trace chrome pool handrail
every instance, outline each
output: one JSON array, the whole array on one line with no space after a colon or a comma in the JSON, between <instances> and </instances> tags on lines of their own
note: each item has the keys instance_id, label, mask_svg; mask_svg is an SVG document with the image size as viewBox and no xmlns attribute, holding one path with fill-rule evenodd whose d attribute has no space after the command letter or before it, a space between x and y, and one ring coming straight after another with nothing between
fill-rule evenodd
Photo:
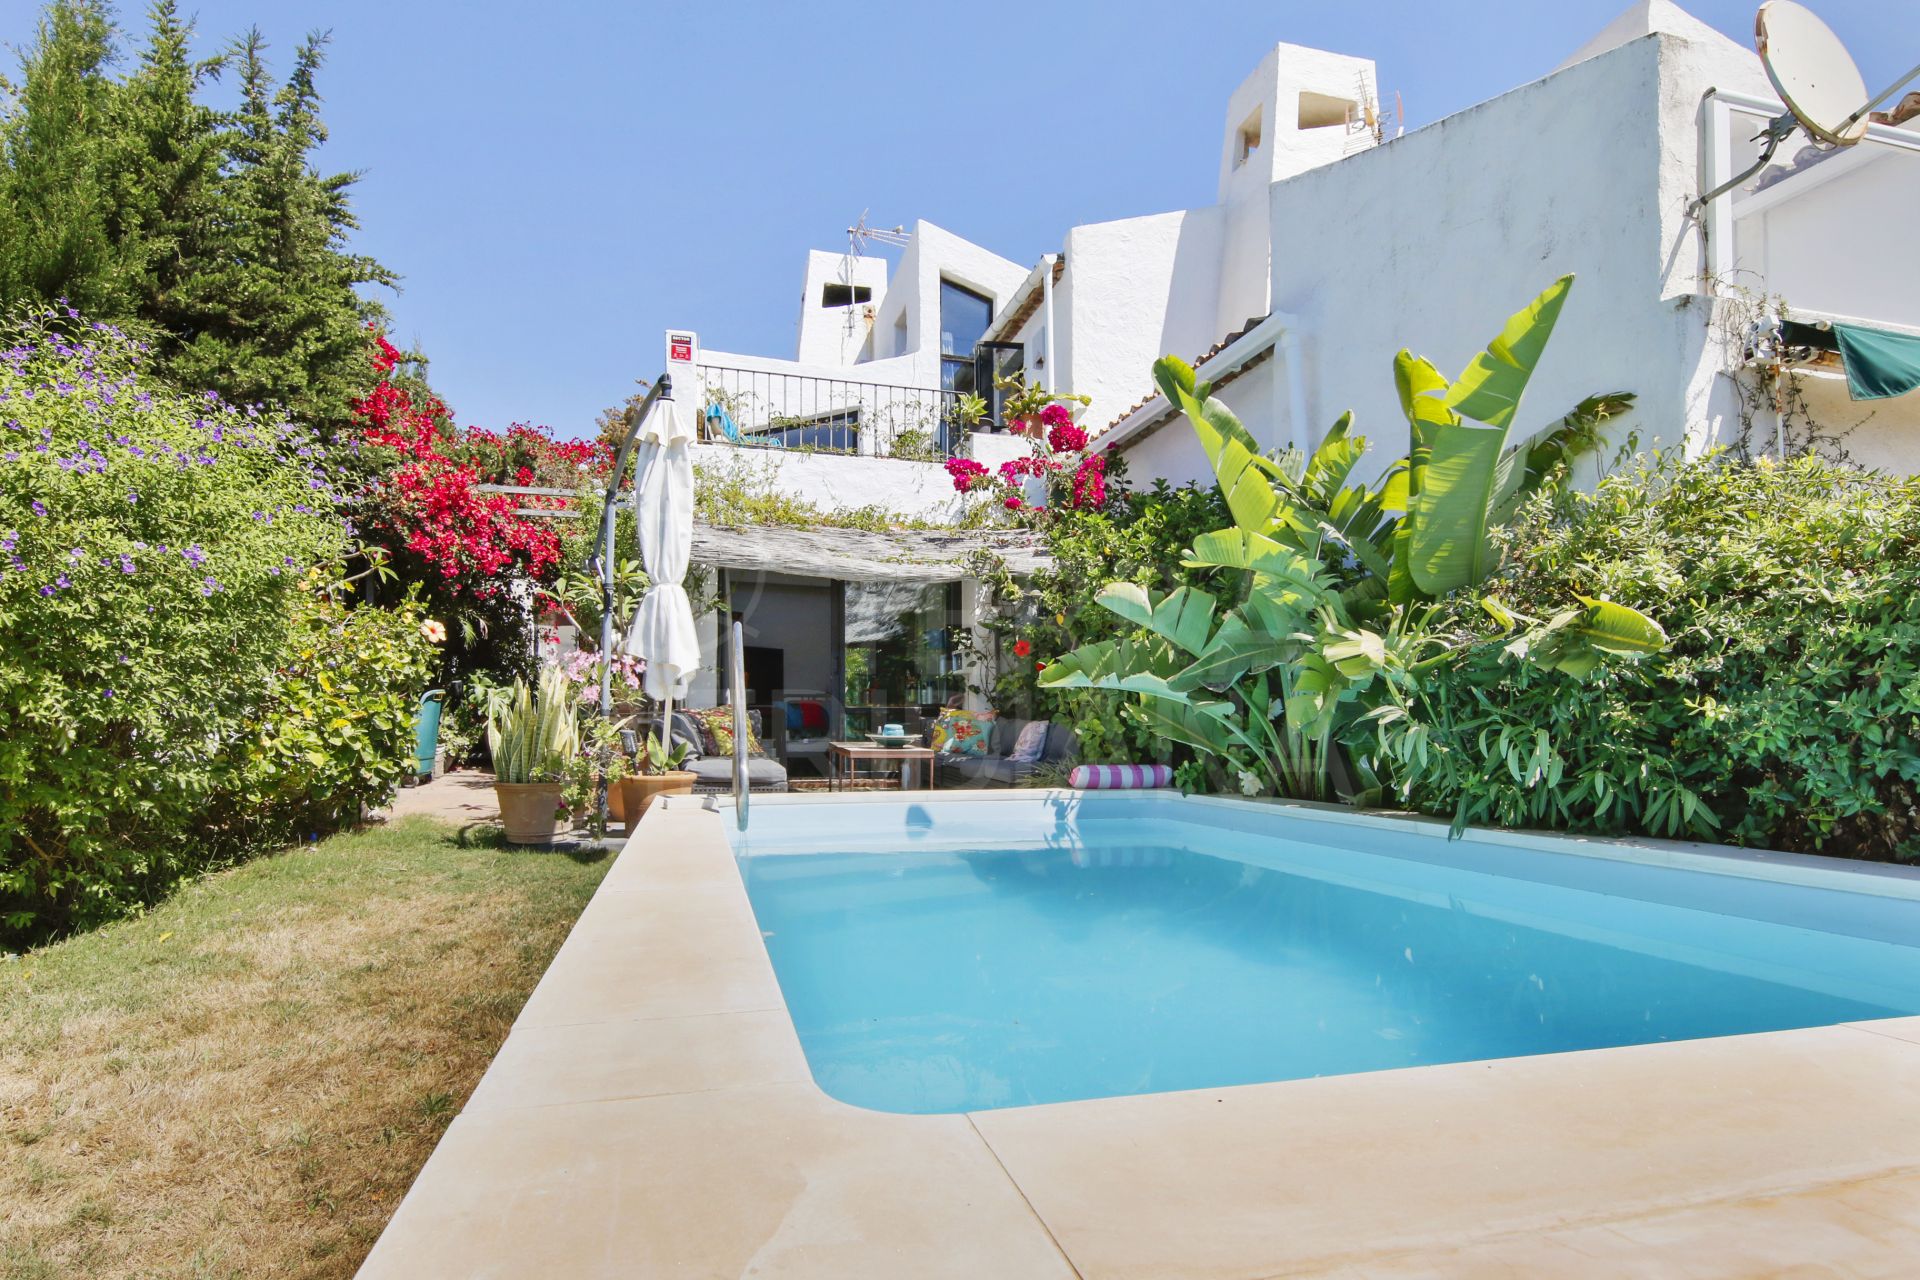
<instances>
[{"instance_id":1,"label":"chrome pool handrail","mask_svg":"<svg viewBox=\"0 0 1920 1280\"><path fill-rule=\"evenodd\" d=\"M732 772L737 828L743 832L747 829L749 818L749 785L747 759L748 719L744 673L744 637L743 624L736 620L732 625L730 652L730 679L733 716L733 763Z\"/></svg>"}]
</instances>

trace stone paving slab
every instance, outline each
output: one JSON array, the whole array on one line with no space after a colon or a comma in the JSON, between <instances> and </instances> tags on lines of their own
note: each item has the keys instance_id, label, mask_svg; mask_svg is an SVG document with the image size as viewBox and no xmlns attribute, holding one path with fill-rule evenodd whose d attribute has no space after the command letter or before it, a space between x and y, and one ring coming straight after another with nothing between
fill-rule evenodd
<instances>
[{"instance_id":1,"label":"stone paving slab","mask_svg":"<svg viewBox=\"0 0 1920 1280\"><path fill-rule=\"evenodd\" d=\"M418 815L439 818L462 826L499 821L499 810L493 787L494 781L492 773L476 770L459 770L416 786L401 788L388 811L390 818L395 819Z\"/></svg>"}]
</instances>

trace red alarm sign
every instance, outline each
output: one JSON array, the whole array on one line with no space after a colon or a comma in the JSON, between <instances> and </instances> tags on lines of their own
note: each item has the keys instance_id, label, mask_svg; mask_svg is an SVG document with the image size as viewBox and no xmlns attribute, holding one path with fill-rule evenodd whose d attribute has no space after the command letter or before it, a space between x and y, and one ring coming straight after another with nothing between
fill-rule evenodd
<instances>
[{"instance_id":1,"label":"red alarm sign","mask_svg":"<svg viewBox=\"0 0 1920 1280\"><path fill-rule=\"evenodd\" d=\"M690 362L693 358L693 343L691 335L670 335L669 342L669 360L675 362Z\"/></svg>"}]
</instances>

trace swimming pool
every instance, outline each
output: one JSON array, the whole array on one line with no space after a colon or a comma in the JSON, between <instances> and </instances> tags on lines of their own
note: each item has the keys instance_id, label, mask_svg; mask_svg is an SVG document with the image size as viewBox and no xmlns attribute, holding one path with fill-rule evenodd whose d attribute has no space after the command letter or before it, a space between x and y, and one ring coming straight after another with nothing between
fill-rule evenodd
<instances>
[{"instance_id":1,"label":"swimming pool","mask_svg":"<svg viewBox=\"0 0 1920 1280\"><path fill-rule=\"evenodd\" d=\"M1920 1013L1920 879L1889 872L1830 870L1809 860L1751 860L1510 835L1447 841L1430 826L1229 801L1041 793L764 807L732 842L741 875L814 1079L832 1097L873 1110L914 1113L966 1111L1808 1027Z\"/></svg>"}]
</instances>

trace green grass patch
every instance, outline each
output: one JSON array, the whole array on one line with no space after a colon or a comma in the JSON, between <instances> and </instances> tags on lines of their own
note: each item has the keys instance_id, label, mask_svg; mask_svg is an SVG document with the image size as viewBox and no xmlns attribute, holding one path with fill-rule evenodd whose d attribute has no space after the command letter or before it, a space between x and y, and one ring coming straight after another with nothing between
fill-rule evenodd
<instances>
[{"instance_id":1,"label":"green grass patch","mask_svg":"<svg viewBox=\"0 0 1920 1280\"><path fill-rule=\"evenodd\" d=\"M142 916L0 962L0 1204L0 1277L350 1276L506 1034L512 1020L611 862L611 855L513 851L489 827L467 832L419 817L250 863L196 882Z\"/></svg>"}]
</instances>

